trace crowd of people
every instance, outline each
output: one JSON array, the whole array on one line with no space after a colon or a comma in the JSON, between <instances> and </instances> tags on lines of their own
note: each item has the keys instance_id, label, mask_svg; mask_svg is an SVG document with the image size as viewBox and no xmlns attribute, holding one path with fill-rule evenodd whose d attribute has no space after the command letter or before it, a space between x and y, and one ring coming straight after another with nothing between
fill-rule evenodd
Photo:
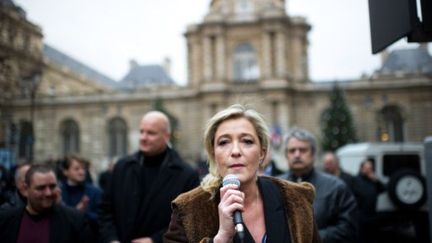
<instances>
[{"instance_id":1,"label":"crowd of people","mask_svg":"<svg viewBox=\"0 0 432 243\"><path fill-rule=\"evenodd\" d=\"M372 225L377 197L386 187L374 176L372 159L362 163L359 175L351 176L340 168L337 156L331 152L326 152L322 157L323 170L316 168L317 141L309 131L299 128L291 128L283 143L288 172L279 171L271 156L269 131L263 116L249 107L235 104L217 113L207 122L204 134L204 143L208 167L204 169L202 163L196 169L184 161L170 145L171 127L168 117L160 111L151 111L143 115L139 125L139 150L110 164L108 170L99 176L98 183L94 183L89 173L90 162L77 155L71 155L54 163L37 164L23 163L16 167L13 176L7 176L6 170L1 170L0 225L0 238L2 242L121 242L288 242L373 242L374 229ZM224 178L234 175L238 183L223 184ZM206 176L197 172L205 171Z\"/></svg>"}]
</instances>

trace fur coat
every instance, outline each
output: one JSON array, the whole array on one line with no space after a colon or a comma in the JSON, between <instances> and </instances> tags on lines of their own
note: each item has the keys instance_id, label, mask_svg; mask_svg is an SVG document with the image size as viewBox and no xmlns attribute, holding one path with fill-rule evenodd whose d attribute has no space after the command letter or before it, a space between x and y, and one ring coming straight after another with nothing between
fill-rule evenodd
<instances>
[{"instance_id":1,"label":"fur coat","mask_svg":"<svg viewBox=\"0 0 432 243\"><path fill-rule=\"evenodd\" d=\"M212 200L210 200L210 194L204 191L200 186L193 190L182 194L175 199L172 204L173 212L169 229L165 236L164 242L212 242L212 238L217 234L219 225L218 210L219 197L217 196ZM288 230L292 243L301 243L320 242L313 214L313 209L312 204L315 194L314 187L308 183L292 183L281 179L269 177L261 177L260 180L270 181L279 189L283 203L286 221L288 224Z\"/></svg>"}]
</instances>

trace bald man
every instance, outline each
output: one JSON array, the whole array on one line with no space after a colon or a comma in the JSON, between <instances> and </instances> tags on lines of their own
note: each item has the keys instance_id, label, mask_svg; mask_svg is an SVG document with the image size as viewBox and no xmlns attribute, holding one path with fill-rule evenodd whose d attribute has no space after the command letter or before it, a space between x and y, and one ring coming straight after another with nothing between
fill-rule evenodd
<instances>
[{"instance_id":1,"label":"bald man","mask_svg":"<svg viewBox=\"0 0 432 243\"><path fill-rule=\"evenodd\" d=\"M163 113L158 111L150 111L143 116L140 123L139 151L120 159L114 168L111 183L104 193L100 211L100 230L102 242L162 242L162 236L167 229L170 221L171 211L170 203L181 193L188 191L199 185L199 176L190 166L185 163L175 151L168 146L171 133L169 118Z\"/></svg>"},{"instance_id":2,"label":"bald man","mask_svg":"<svg viewBox=\"0 0 432 243\"><path fill-rule=\"evenodd\" d=\"M340 166L339 159L337 155L332 152L327 152L322 156L323 166L323 170L328 173L338 177L344 181L348 187L349 189L353 191L353 183L354 177L351 175L345 172Z\"/></svg>"},{"instance_id":3,"label":"bald man","mask_svg":"<svg viewBox=\"0 0 432 243\"><path fill-rule=\"evenodd\" d=\"M14 193L9 197L8 201L1 205L0 209L6 209L12 207L18 207L26 205L27 203L26 195L25 190L25 176L31 165L29 163L25 163L18 166L15 172L15 183L16 189Z\"/></svg>"}]
</instances>

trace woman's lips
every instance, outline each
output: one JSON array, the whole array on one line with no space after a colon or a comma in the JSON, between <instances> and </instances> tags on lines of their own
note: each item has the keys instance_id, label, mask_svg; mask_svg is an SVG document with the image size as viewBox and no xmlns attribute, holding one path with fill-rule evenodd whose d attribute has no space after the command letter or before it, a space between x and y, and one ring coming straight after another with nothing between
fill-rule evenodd
<instances>
[{"instance_id":1,"label":"woman's lips","mask_svg":"<svg viewBox=\"0 0 432 243\"><path fill-rule=\"evenodd\" d=\"M234 164L228 167L233 168L240 168L245 166L242 164Z\"/></svg>"}]
</instances>

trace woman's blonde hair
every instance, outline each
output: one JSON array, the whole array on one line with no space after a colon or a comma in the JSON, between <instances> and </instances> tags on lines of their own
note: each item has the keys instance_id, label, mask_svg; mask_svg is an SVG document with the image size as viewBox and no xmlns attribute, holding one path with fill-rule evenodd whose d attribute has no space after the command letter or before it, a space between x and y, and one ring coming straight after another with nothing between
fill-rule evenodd
<instances>
[{"instance_id":1,"label":"woman's blonde hair","mask_svg":"<svg viewBox=\"0 0 432 243\"><path fill-rule=\"evenodd\" d=\"M245 118L251 122L254 127L258 137L261 146L267 153L269 145L269 131L266 123L262 115L253 109L243 105L235 104L217 113L211 118L207 122L204 134L204 142L206 151L208 156L209 172L203 179L200 186L206 191L210 193L213 199L221 185L222 179L218 171L214 155L214 142L217 129L221 123L227 120L241 118Z\"/></svg>"}]
</instances>

